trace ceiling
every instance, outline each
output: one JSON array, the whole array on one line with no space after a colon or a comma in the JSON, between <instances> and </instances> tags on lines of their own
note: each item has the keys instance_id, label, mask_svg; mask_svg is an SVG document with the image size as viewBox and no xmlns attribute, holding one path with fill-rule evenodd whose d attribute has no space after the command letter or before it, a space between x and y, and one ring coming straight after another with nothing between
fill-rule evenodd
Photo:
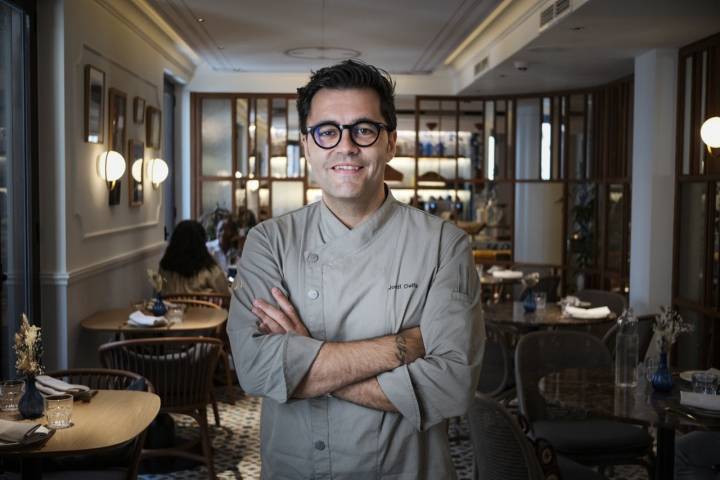
<instances>
[{"instance_id":1,"label":"ceiling","mask_svg":"<svg viewBox=\"0 0 720 480\"><path fill-rule=\"evenodd\" d=\"M293 49L324 46L358 50L360 59L396 74L424 75L439 73L455 77L454 93L471 95L502 94L562 90L603 84L633 73L634 57L654 48L679 48L720 31L720 0L569 0L573 11L541 32L538 15L548 0L392 0L264 0L147 0L148 4L172 27L213 71L220 72L271 73L306 73L336 61L329 58L311 60L288 56L286 52ZM493 10L526 4L529 8L494 38L484 40L493 62L487 70L476 76L472 69L483 53L445 64L448 58L481 24L493 21ZM525 62L528 70L520 71L513 65L518 61ZM479 32L488 38L491 28ZM472 50L473 44L465 44L466 53ZM502 49L502 55L492 55Z\"/></svg>"},{"instance_id":2,"label":"ceiling","mask_svg":"<svg viewBox=\"0 0 720 480\"><path fill-rule=\"evenodd\" d=\"M655 48L679 48L720 32L720 0L591 0L527 43L524 47L463 89L461 93L472 95L550 91L599 85L632 74L635 57ZM513 64L518 61L527 63L527 71L518 71Z\"/></svg>"},{"instance_id":3,"label":"ceiling","mask_svg":"<svg viewBox=\"0 0 720 480\"><path fill-rule=\"evenodd\" d=\"M499 4L500 0L374 0L360 2L351 0L149 0L147 1L209 66L216 71L304 73L335 62L331 59L308 60L290 57L285 52L292 49L323 46L358 50L361 59L394 73L425 74L434 71L460 42Z\"/></svg>"}]
</instances>

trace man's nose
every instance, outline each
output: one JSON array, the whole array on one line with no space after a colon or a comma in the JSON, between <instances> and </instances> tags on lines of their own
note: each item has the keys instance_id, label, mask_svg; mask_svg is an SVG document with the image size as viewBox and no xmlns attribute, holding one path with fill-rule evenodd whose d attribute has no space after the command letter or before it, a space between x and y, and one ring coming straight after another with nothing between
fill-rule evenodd
<instances>
[{"instance_id":1,"label":"man's nose","mask_svg":"<svg viewBox=\"0 0 720 480\"><path fill-rule=\"evenodd\" d=\"M360 149L352 140L351 134L351 130L345 128L342 132L342 136L339 144L335 147L338 152L349 154L354 154L359 153Z\"/></svg>"}]
</instances>

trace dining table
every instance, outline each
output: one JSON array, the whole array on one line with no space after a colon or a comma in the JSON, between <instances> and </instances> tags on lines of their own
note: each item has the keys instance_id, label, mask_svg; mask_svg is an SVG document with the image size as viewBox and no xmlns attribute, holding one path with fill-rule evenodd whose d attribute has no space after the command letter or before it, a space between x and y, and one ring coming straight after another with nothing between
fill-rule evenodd
<instances>
[{"instance_id":1,"label":"dining table","mask_svg":"<svg viewBox=\"0 0 720 480\"><path fill-rule=\"evenodd\" d=\"M80 321L81 327L91 332L113 332L119 334L142 335L163 334L167 335L197 333L195 334L217 332L227 319L228 311L221 308L213 308L191 307L187 308L181 322L171 322L166 325L150 327L142 326L135 326L128 323L129 317L135 309L131 307L107 309L97 312Z\"/></svg>"},{"instance_id":2,"label":"dining table","mask_svg":"<svg viewBox=\"0 0 720 480\"><path fill-rule=\"evenodd\" d=\"M609 369L566 369L546 376L539 381L539 391L547 402L563 408L584 411L593 415L652 427L656 428L656 459L655 478L661 480L669 480L673 478L675 441L676 430L702 430L715 431L720 430L720 415L707 416L680 404L680 390L691 390L690 383L675 377L673 388L670 392L664 393L654 391L644 375L639 375L637 386L623 387L615 385L613 372Z\"/></svg>"},{"instance_id":3,"label":"dining table","mask_svg":"<svg viewBox=\"0 0 720 480\"><path fill-rule=\"evenodd\" d=\"M131 440L141 434L156 417L160 409L160 397L153 393L128 390L98 390L89 402L75 401L73 407L70 428L55 430L45 443L20 447L9 445L0 446L0 455L21 458L22 479L40 478L41 472L39 458L98 453L115 448ZM33 420L22 420L17 412L0 412L0 418L7 420L14 420L45 425L47 421L44 416Z\"/></svg>"},{"instance_id":4,"label":"dining table","mask_svg":"<svg viewBox=\"0 0 720 480\"><path fill-rule=\"evenodd\" d=\"M485 320L495 324L516 327L521 330L534 330L542 328L585 327L613 322L617 318L614 313L596 318L578 318L570 316L564 316L560 304L548 303L544 309L537 309L533 312L529 313L525 311L522 302L502 302L496 304L492 304L484 306Z\"/></svg>"}]
</instances>

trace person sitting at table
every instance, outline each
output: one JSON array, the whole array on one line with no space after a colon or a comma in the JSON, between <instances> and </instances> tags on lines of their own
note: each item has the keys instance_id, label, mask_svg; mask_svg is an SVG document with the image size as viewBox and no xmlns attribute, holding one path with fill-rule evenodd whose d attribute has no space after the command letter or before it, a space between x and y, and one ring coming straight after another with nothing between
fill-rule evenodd
<instances>
[{"instance_id":1,"label":"person sitting at table","mask_svg":"<svg viewBox=\"0 0 720 480\"><path fill-rule=\"evenodd\" d=\"M210 254L205 246L207 238L204 228L199 222L192 220L184 220L177 224L160 263L159 273L164 278L163 294L174 293L207 293L216 292L225 294L229 293L228 281L223 271Z\"/></svg>"},{"instance_id":2,"label":"person sitting at table","mask_svg":"<svg viewBox=\"0 0 720 480\"><path fill-rule=\"evenodd\" d=\"M707 432L695 431L677 438L675 448L675 479L680 480L720 480L720 432Z\"/></svg>"},{"instance_id":3,"label":"person sitting at table","mask_svg":"<svg viewBox=\"0 0 720 480\"><path fill-rule=\"evenodd\" d=\"M206 243L206 246L210 254L222 270L227 273L229 268L236 263L239 258L240 253L239 248L240 237L237 223L230 217L226 217L218 222L216 230L217 238Z\"/></svg>"}]
</instances>

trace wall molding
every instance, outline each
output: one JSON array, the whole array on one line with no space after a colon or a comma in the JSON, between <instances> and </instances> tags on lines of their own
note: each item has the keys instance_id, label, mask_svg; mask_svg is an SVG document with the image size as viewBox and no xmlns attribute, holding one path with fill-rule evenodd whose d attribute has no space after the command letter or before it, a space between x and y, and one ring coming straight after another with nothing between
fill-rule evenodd
<instances>
[{"instance_id":1,"label":"wall molding","mask_svg":"<svg viewBox=\"0 0 720 480\"><path fill-rule=\"evenodd\" d=\"M141 248L133 251L125 253L66 272L42 272L40 275L41 285L68 286L103 273L129 265L159 254L165 250L166 242L162 241Z\"/></svg>"}]
</instances>

